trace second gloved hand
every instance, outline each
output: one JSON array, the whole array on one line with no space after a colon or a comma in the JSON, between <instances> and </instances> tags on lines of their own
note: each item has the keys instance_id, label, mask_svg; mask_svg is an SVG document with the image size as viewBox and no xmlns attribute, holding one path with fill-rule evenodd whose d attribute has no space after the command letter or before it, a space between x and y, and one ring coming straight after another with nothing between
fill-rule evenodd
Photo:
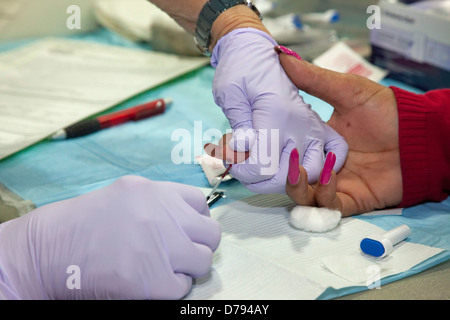
<instances>
[{"instance_id":1,"label":"second gloved hand","mask_svg":"<svg viewBox=\"0 0 450 320\"><path fill-rule=\"evenodd\" d=\"M216 69L213 85L213 93L215 101L222 109L233 130L233 136L229 144L234 151L250 151L250 156L244 162L232 165L231 174L252 191L259 193L285 193L285 185L289 164L289 155L292 149L298 148L302 165L307 171L310 183L316 182L323 166L326 152L333 151L337 158L334 170L338 171L345 162L348 147L344 139L335 131L324 123L316 113L303 100L294 84L290 80L282 68L273 47L277 45L268 33L252 28L243 28L233 30L218 41L213 51L211 63ZM222 158L229 159L234 157L227 155Z\"/></svg>"},{"instance_id":2,"label":"second gloved hand","mask_svg":"<svg viewBox=\"0 0 450 320\"><path fill-rule=\"evenodd\" d=\"M26 215L0 225L0 297L8 299L179 299L188 293L192 285L192 278L206 275L211 265L213 252L219 244L221 232L219 224L209 217L209 211L204 195L194 187L168 182L157 182L135 176L125 176L108 186L81 196L43 206Z\"/></svg>"}]
</instances>

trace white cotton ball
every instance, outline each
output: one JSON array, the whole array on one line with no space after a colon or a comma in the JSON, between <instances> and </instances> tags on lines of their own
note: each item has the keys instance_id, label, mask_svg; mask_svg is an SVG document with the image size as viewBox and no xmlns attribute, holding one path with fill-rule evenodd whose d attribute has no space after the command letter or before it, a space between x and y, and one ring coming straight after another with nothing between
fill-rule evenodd
<instances>
[{"instance_id":1,"label":"white cotton ball","mask_svg":"<svg viewBox=\"0 0 450 320\"><path fill-rule=\"evenodd\" d=\"M337 210L333 210L325 208L321 208L304 206L295 206L292 210L290 216L290 223L296 228L309 232L325 232L330 230L336 227L339 223L341 219L341 212Z\"/></svg>"}]
</instances>

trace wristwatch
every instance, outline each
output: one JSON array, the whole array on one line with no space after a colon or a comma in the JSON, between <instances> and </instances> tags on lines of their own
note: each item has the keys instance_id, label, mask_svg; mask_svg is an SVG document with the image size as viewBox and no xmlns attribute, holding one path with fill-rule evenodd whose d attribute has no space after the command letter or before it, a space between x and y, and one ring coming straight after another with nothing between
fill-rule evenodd
<instances>
[{"instance_id":1,"label":"wristwatch","mask_svg":"<svg viewBox=\"0 0 450 320\"><path fill-rule=\"evenodd\" d=\"M258 16L261 20L262 18L260 13L250 0L208 0L202 9L197 20L194 40L197 46L204 55L210 56L209 47L211 39L211 32L212 26L214 22L220 14L229 9L237 5L245 5L252 9Z\"/></svg>"}]
</instances>

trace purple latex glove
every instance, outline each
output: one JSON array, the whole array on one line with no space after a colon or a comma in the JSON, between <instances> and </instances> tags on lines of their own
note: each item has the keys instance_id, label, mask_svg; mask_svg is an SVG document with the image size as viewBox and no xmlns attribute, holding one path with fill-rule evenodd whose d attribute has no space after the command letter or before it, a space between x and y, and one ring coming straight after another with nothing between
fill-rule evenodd
<instances>
[{"instance_id":1,"label":"purple latex glove","mask_svg":"<svg viewBox=\"0 0 450 320\"><path fill-rule=\"evenodd\" d=\"M193 278L205 275L210 269L213 252L219 244L221 233L219 224L209 217L209 210L203 194L197 188L170 182L155 182L138 176L124 176L109 186L75 198L54 203L41 207L26 215L0 225L0 297L11 299L180 299L190 291Z\"/></svg>"},{"instance_id":2,"label":"purple latex glove","mask_svg":"<svg viewBox=\"0 0 450 320\"><path fill-rule=\"evenodd\" d=\"M233 135L229 146L236 151L250 151L250 156L245 162L233 165L230 173L254 193L284 193L289 163L289 155L293 148L298 148L301 163L308 173L309 184L317 181L324 164L325 158L324 152L333 151L337 158L334 170L338 171L344 164L348 150L345 140L333 129L324 123L321 119L301 97L299 91L286 75L279 62L279 58L274 49L277 44L267 33L253 28L236 29L219 39L213 51L211 63L216 69L213 84L213 93L215 101L222 109L233 130Z\"/></svg>"}]
</instances>

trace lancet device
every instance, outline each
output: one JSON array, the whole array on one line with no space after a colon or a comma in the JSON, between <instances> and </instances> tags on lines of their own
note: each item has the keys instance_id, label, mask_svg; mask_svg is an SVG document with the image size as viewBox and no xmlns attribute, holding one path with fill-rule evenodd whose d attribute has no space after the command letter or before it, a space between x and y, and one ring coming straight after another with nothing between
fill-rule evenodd
<instances>
[{"instance_id":1,"label":"lancet device","mask_svg":"<svg viewBox=\"0 0 450 320\"><path fill-rule=\"evenodd\" d=\"M399 243L408 237L411 233L410 228L406 225L402 225L385 233L379 236L369 237L363 239L360 244L360 247L363 252L367 254L378 258L382 258L390 254L393 250L395 245Z\"/></svg>"}]
</instances>

